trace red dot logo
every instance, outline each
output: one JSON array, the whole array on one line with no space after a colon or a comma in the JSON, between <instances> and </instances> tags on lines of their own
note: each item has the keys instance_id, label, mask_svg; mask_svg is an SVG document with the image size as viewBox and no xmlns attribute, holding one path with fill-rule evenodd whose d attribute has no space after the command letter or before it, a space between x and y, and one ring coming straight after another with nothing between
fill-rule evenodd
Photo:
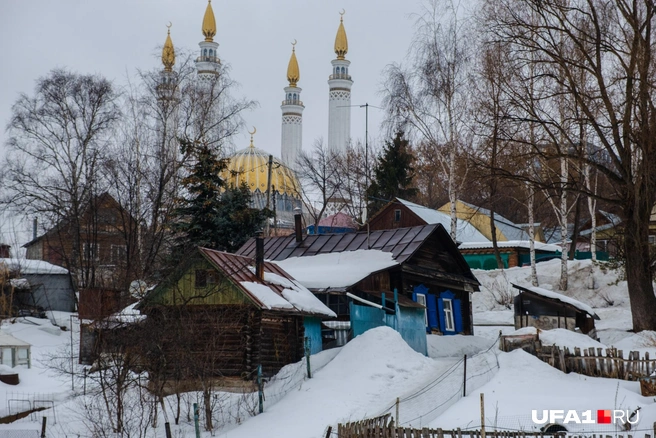
<instances>
[{"instance_id":1,"label":"red dot logo","mask_svg":"<svg viewBox=\"0 0 656 438\"><path fill-rule=\"evenodd\" d=\"M597 423L602 424L610 424L611 422L611 410L597 410Z\"/></svg>"}]
</instances>

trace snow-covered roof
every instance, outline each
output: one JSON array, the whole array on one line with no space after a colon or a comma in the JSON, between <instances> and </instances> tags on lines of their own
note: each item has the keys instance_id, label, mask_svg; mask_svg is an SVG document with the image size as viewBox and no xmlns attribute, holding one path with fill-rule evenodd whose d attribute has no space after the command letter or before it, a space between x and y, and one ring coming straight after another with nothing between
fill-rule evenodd
<instances>
[{"instance_id":1,"label":"snow-covered roof","mask_svg":"<svg viewBox=\"0 0 656 438\"><path fill-rule=\"evenodd\" d=\"M5 332L0 331L0 347L28 347L32 345L24 341L20 340Z\"/></svg>"},{"instance_id":2,"label":"snow-covered roof","mask_svg":"<svg viewBox=\"0 0 656 438\"><path fill-rule=\"evenodd\" d=\"M528 233L519 225L514 223L496 212L494 213L495 220L495 225L508 240L525 240L529 238ZM490 217L492 211L460 200L461 203L483 215Z\"/></svg>"},{"instance_id":3,"label":"snow-covered roof","mask_svg":"<svg viewBox=\"0 0 656 438\"><path fill-rule=\"evenodd\" d=\"M441 224L447 230L451 230L451 217L444 213L400 198L396 198L400 203L404 205L428 224ZM460 242L484 242L489 240L471 224L467 221L457 219L457 224L456 239Z\"/></svg>"},{"instance_id":4,"label":"snow-covered roof","mask_svg":"<svg viewBox=\"0 0 656 438\"><path fill-rule=\"evenodd\" d=\"M592 307L577 300L553 291L533 286L520 286L515 284L511 284L516 288L520 290L528 291L546 298L557 300L570 305L588 314L595 319L599 320L600 319Z\"/></svg>"},{"instance_id":5,"label":"snow-covered roof","mask_svg":"<svg viewBox=\"0 0 656 438\"><path fill-rule=\"evenodd\" d=\"M122 309L122 310L110 316L108 320L121 323L128 324L140 322L146 318L146 315L141 314L141 313L137 308L139 302L135 302Z\"/></svg>"},{"instance_id":6,"label":"snow-covered roof","mask_svg":"<svg viewBox=\"0 0 656 438\"><path fill-rule=\"evenodd\" d=\"M303 285L281 267L269 261L264 261L264 278L260 279L256 276L253 259L233 254L202 248L201 253L216 267L221 270L223 274L230 278L248 296L263 309L284 311L329 317L336 317L335 313L324 304Z\"/></svg>"},{"instance_id":7,"label":"snow-covered roof","mask_svg":"<svg viewBox=\"0 0 656 438\"><path fill-rule=\"evenodd\" d=\"M68 270L60 266L54 265L44 261L38 260L10 258L12 259L2 258L0 261L0 268L4 268L13 271L17 271L24 275L35 274L68 274Z\"/></svg>"},{"instance_id":8,"label":"snow-covered roof","mask_svg":"<svg viewBox=\"0 0 656 438\"><path fill-rule=\"evenodd\" d=\"M298 282L311 289L343 288L351 286L375 272L397 265L392 253L379 250L358 250L354 251L322 254L313 256L295 257L280 261L273 262L291 274Z\"/></svg>"},{"instance_id":9,"label":"snow-covered roof","mask_svg":"<svg viewBox=\"0 0 656 438\"><path fill-rule=\"evenodd\" d=\"M519 241L498 241L497 244L499 248L521 248L530 249L530 241L521 240ZM492 242L488 241L489 242L474 242L462 243L459 247L459 249L485 249L493 247ZM541 243L543 242L534 242L535 248L536 250L556 252L561 250L560 245Z\"/></svg>"}]
</instances>

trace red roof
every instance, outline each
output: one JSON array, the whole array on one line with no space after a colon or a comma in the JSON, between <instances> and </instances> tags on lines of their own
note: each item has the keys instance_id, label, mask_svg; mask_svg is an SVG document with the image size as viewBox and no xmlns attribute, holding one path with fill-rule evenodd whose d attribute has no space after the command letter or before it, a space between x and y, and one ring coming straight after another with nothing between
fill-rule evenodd
<instances>
[{"instance_id":1,"label":"red roof","mask_svg":"<svg viewBox=\"0 0 656 438\"><path fill-rule=\"evenodd\" d=\"M201 254L227 277L248 297L263 310L271 310L268 306L259 299L244 286L241 282L248 282L261 284L266 286L283 300L288 301L281 292L286 288L282 285L259 279L255 273L255 264L253 258L233 254L214 250L206 248L199 248ZM264 261L264 272L267 273L275 274L301 287L290 274L274 263ZM274 310L298 314L317 315L317 312L301 308L291 303L293 308L287 309L276 309ZM318 314L322 316L332 316L328 314Z\"/></svg>"},{"instance_id":2,"label":"red roof","mask_svg":"<svg viewBox=\"0 0 656 438\"><path fill-rule=\"evenodd\" d=\"M355 230L357 226L353 218L342 212L338 212L338 213L328 216L320 220L318 225L321 227L346 228L354 229Z\"/></svg>"}]
</instances>

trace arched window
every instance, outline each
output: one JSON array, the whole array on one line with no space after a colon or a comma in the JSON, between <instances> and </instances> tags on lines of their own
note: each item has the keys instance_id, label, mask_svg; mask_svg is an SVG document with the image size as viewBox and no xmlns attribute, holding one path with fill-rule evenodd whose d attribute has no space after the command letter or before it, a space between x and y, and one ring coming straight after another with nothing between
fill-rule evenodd
<instances>
[{"instance_id":1,"label":"arched window","mask_svg":"<svg viewBox=\"0 0 656 438\"><path fill-rule=\"evenodd\" d=\"M203 52L203 56L206 57L207 57L207 49L204 49Z\"/></svg>"},{"instance_id":2,"label":"arched window","mask_svg":"<svg viewBox=\"0 0 656 438\"><path fill-rule=\"evenodd\" d=\"M213 51L211 48L209 51L209 56L212 57L213 55Z\"/></svg>"},{"instance_id":3,"label":"arched window","mask_svg":"<svg viewBox=\"0 0 656 438\"><path fill-rule=\"evenodd\" d=\"M345 73L345 68L343 67L341 67L341 74L344 75Z\"/></svg>"}]
</instances>

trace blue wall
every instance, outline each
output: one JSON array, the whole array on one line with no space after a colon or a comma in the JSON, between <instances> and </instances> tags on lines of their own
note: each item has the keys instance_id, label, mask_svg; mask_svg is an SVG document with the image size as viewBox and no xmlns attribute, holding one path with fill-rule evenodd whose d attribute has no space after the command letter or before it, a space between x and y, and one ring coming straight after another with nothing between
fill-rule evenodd
<instances>
[{"instance_id":1,"label":"blue wall","mask_svg":"<svg viewBox=\"0 0 656 438\"><path fill-rule=\"evenodd\" d=\"M304 317L305 338L307 336L310 340L310 353L314 354L318 353L322 351L321 321L319 318L313 317Z\"/></svg>"},{"instance_id":2,"label":"blue wall","mask_svg":"<svg viewBox=\"0 0 656 438\"><path fill-rule=\"evenodd\" d=\"M424 315L426 311L422 308L407 308L396 305L396 312L394 315L386 314L384 310L367 306L361 306L350 302L351 322L351 326L354 337L359 335L372 328L383 326L387 326L399 332L408 345L416 351L427 356L427 345L425 321Z\"/></svg>"}]
</instances>

